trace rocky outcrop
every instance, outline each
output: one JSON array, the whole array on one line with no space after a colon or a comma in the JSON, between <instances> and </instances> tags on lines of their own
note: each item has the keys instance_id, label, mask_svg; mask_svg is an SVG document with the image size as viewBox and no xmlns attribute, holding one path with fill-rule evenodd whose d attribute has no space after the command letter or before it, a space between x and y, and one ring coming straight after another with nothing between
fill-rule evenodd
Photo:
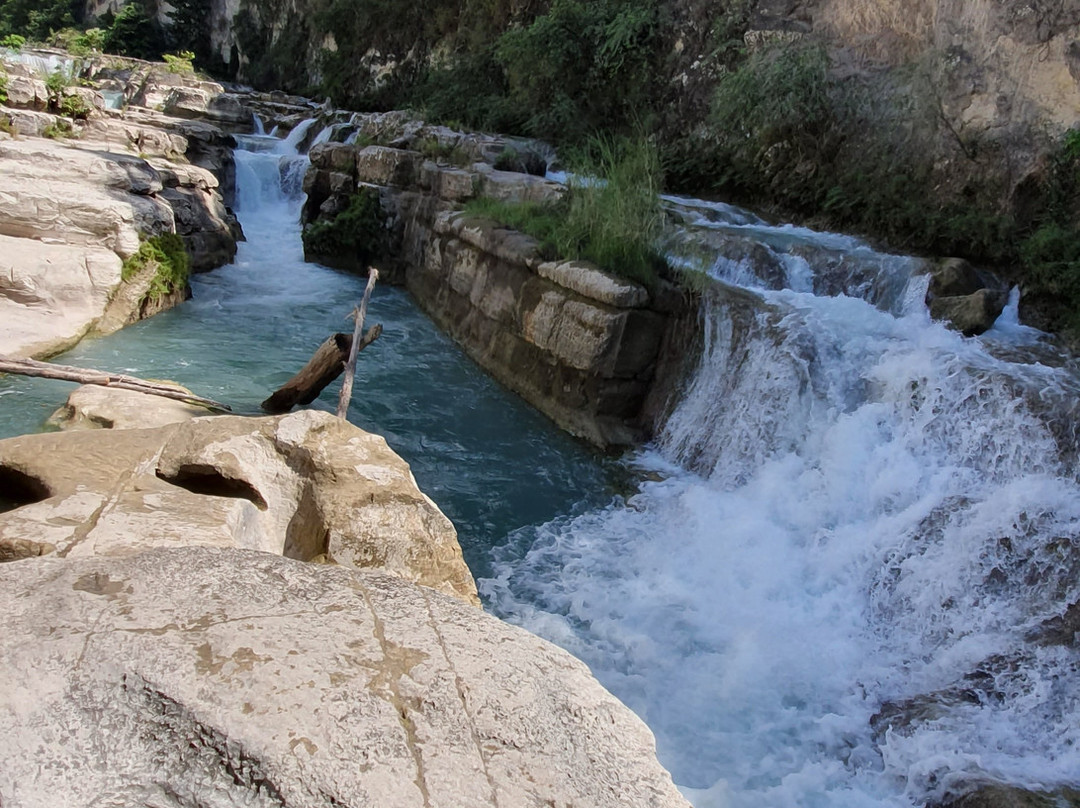
<instances>
[{"instance_id":1,"label":"rocky outcrop","mask_svg":"<svg viewBox=\"0 0 1080 808\"><path fill-rule=\"evenodd\" d=\"M86 387L72 395L67 409L86 426L142 425L148 419L167 426L51 433L0 441L0 563L0 587L0 753L11 764L0 768L0 802L20 806L128 804L305 806L326 804L412 807L556 805L687 807L655 757L653 738L643 723L602 688L583 665L559 648L477 610L476 590L449 522L416 487L408 468L380 439L325 413L307 411L275 418L197 417L170 402L152 409L140 394Z\"/></svg>"},{"instance_id":2,"label":"rocky outcrop","mask_svg":"<svg viewBox=\"0 0 1080 808\"><path fill-rule=\"evenodd\" d=\"M437 215L421 261L410 264L406 276L408 288L424 310L486 370L570 432L602 447L632 444L641 438L639 415L655 371L670 312L656 310L648 291L639 285L611 276L582 261L543 261L533 239L485 220L451 212Z\"/></svg>"},{"instance_id":3,"label":"rocky outcrop","mask_svg":"<svg viewBox=\"0 0 1080 808\"><path fill-rule=\"evenodd\" d=\"M306 564L264 553L207 547L159 548L128 557L37 558L0 566L0 750L0 800L14 806L162 805L251 806L377 805L387 808L452 808L541 805L660 808L687 808L655 757L651 734L639 720L598 685L584 665L555 647L451 597L382 573Z\"/></svg>"},{"instance_id":4,"label":"rocky outcrop","mask_svg":"<svg viewBox=\"0 0 1080 808\"><path fill-rule=\"evenodd\" d=\"M194 271L208 270L232 261L242 231L222 197L234 180L229 137L206 122L176 121L151 111L108 112L100 93L81 86L66 90L81 101L86 119L71 120L47 111L51 100L43 82L28 65L6 63L12 91L0 115L9 121L17 139L0 133L0 236L7 246L0 262L0 355L45 357L67 349L91 331L109 332L187 299L186 285L160 295L153 268L121 275L121 261L134 256L144 238L172 232L182 236ZM43 135L67 135L46 140Z\"/></svg>"},{"instance_id":5,"label":"rocky outcrop","mask_svg":"<svg viewBox=\"0 0 1080 808\"><path fill-rule=\"evenodd\" d=\"M0 516L0 545L28 539L50 545L65 557L130 554L158 546L195 545L256 549L303 560L324 556L351 567L376 567L477 603L475 584L463 561L452 524L416 486L408 467L382 440L324 412L306 411L278 418L254 419L235 417L204 418L151 430L78 431L19 437L0 442L0 479L22 479L25 504Z\"/></svg>"},{"instance_id":6,"label":"rocky outcrop","mask_svg":"<svg viewBox=\"0 0 1080 808\"><path fill-rule=\"evenodd\" d=\"M519 172L501 171L483 162L460 167L446 160L437 162L414 150L376 145L361 147L330 143L311 149L311 167L304 181L306 220L333 219L358 189L377 187L386 218L390 248L380 265L383 276L405 284L421 307L486 370L568 431L601 447L628 445L641 439L644 432L640 417L671 313L682 310L681 295L655 295L639 285L604 272L586 262L546 260L534 239L495 223L456 212L463 201L482 196L508 201L553 202L566 192L561 184ZM320 262L352 268L352 256L318 256Z\"/></svg>"},{"instance_id":7,"label":"rocky outcrop","mask_svg":"<svg viewBox=\"0 0 1080 808\"><path fill-rule=\"evenodd\" d=\"M114 291L121 283L121 260L116 253L104 248L61 244L47 244L0 234L0 354L35 357L52 355L77 343L103 314Z\"/></svg>"}]
</instances>

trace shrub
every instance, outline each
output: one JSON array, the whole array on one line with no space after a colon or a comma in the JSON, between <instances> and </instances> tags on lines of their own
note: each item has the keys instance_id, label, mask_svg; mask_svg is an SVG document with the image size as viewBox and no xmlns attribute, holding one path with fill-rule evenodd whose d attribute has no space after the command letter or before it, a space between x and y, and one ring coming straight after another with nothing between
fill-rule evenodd
<instances>
[{"instance_id":1,"label":"shrub","mask_svg":"<svg viewBox=\"0 0 1080 808\"><path fill-rule=\"evenodd\" d=\"M104 50L109 53L156 61L167 48L164 35L139 2L128 2L116 15L104 36Z\"/></svg>"},{"instance_id":2,"label":"shrub","mask_svg":"<svg viewBox=\"0 0 1080 808\"><path fill-rule=\"evenodd\" d=\"M59 110L62 114L76 120L84 120L88 118L93 110L82 97L75 95L65 95L60 99Z\"/></svg>"},{"instance_id":3,"label":"shrub","mask_svg":"<svg viewBox=\"0 0 1080 808\"><path fill-rule=\"evenodd\" d=\"M495 44L495 59L504 71L511 101L529 113L524 129L534 136L578 143L595 131L629 130L647 118L656 96L654 83L661 52L659 10L655 0L555 0L546 14L537 17L531 24L506 31Z\"/></svg>"},{"instance_id":4,"label":"shrub","mask_svg":"<svg viewBox=\"0 0 1080 808\"><path fill-rule=\"evenodd\" d=\"M75 131L72 125L69 121L62 119L58 119L46 126L42 132L42 136L51 139L61 139L75 136Z\"/></svg>"},{"instance_id":5,"label":"shrub","mask_svg":"<svg viewBox=\"0 0 1080 808\"><path fill-rule=\"evenodd\" d=\"M21 50L26 43L26 37L16 34L10 34L0 38L0 48L9 49L18 52Z\"/></svg>"},{"instance_id":6,"label":"shrub","mask_svg":"<svg viewBox=\"0 0 1080 808\"><path fill-rule=\"evenodd\" d=\"M0 69L0 104L6 104L8 99L7 93L8 79L6 71Z\"/></svg>"},{"instance_id":7,"label":"shrub","mask_svg":"<svg viewBox=\"0 0 1080 808\"><path fill-rule=\"evenodd\" d=\"M189 257L181 237L173 233L167 233L157 236L153 236L143 241L137 252L125 261L122 268L122 279L127 282L150 266L154 266L156 270L144 300L157 300L185 286L188 280L190 262Z\"/></svg>"},{"instance_id":8,"label":"shrub","mask_svg":"<svg viewBox=\"0 0 1080 808\"><path fill-rule=\"evenodd\" d=\"M83 57L102 52L104 48L106 39L106 31L100 28L92 28L84 31L74 28L66 28L52 34L49 39L50 44L56 47L63 48L73 55L79 57Z\"/></svg>"},{"instance_id":9,"label":"shrub","mask_svg":"<svg viewBox=\"0 0 1080 808\"><path fill-rule=\"evenodd\" d=\"M377 189L363 188L351 197L348 206L332 219L315 221L305 228L302 235L305 253L326 258L341 257L356 262L357 267L362 267L384 253L386 237L386 215L382 208Z\"/></svg>"},{"instance_id":10,"label":"shrub","mask_svg":"<svg viewBox=\"0 0 1080 808\"><path fill-rule=\"evenodd\" d=\"M182 51L175 54L162 54L162 58L166 64L168 72L181 75L193 75L195 71L192 61L194 58L194 53L190 51Z\"/></svg>"},{"instance_id":11,"label":"shrub","mask_svg":"<svg viewBox=\"0 0 1080 808\"><path fill-rule=\"evenodd\" d=\"M38 41L46 41L51 32L74 26L78 18L82 15L84 3L79 0L0 0L0 37L16 34Z\"/></svg>"}]
</instances>

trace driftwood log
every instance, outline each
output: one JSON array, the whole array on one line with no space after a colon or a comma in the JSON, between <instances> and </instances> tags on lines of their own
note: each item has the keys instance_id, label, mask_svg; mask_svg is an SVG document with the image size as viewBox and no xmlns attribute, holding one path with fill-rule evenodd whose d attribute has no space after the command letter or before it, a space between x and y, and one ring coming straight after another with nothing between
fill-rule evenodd
<instances>
[{"instance_id":1,"label":"driftwood log","mask_svg":"<svg viewBox=\"0 0 1080 808\"><path fill-rule=\"evenodd\" d=\"M114 374L102 371L55 364L29 359L22 359L0 356L0 373L7 373L118 388L176 400L203 407L215 412L232 412L228 406L219 402L196 395L177 386L153 382L122 374Z\"/></svg>"},{"instance_id":2,"label":"driftwood log","mask_svg":"<svg viewBox=\"0 0 1080 808\"><path fill-rule=\"evenodd\" d=\"M312 403L324 388L344 372L353 345L353 336L345 333L336 333L322 343L305 366L283 386L260 404L265 412L272 414L286 413L298 404L304 405ZM368 330L359 343L357 352L361 351L377 339L383 330L380 324Z\"/></svg>"}]
</instances>

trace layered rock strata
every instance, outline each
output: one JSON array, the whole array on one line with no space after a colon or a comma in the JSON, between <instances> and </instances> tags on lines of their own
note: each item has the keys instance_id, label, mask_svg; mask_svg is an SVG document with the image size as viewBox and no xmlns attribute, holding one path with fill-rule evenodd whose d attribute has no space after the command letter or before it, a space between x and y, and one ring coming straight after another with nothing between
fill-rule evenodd
<instances>
[{"instance_id":1,"label":"layered rock strata","mask_svg":"<svg viewBox=\"0 0 1080 808\"><path fill-rule=\"evenodd\" d=\"M211 269L232 261L242 231L222 197L222 184L234 182L230 137L206 122L174 120L150 110L107 111L101 92L74 86L62 91L81 102L85 119L73 120L48 112L52 100L43 80L27 65L5 62L9 88L7 107L0 107L0 119L7 122L10 133L0 133L0 234L4 247L0 261L0 355L44 357L66 350L92 331L108 332L183 301L187 288L180 285L167 294L151 294L155 268L124 276L121 263L135 254L144 238L174 232L182 237L194 271Z\"/></svg>"},{"instance_id":2,"label":"layered rock strata","mask_svg":"<svg viewBox=\"0 0 1080 808\"><path fill-rule=\"evenodd\" d=\"M311 149L311 167L305 179L306 219L332 218L360 188L376 188L386 215L390 248L382 267L385 275L405 284L423 310L492 375L568 431L601 447L628 445L640 440L645 433L641 410L656 373L656 361L674 315L685 311L684 297L663 283L653 291L605 272L584 261L546 261L534 239L495 223L458 212L462 202L482 195L508 201L551 202L566 193L561 184L523 173L497 170L485 162L461 166L430 160L418 151L378 145L364 147L330 143ZM348 267L350 256L318 256L322 260Z\"/></svg>"}]
</instances>

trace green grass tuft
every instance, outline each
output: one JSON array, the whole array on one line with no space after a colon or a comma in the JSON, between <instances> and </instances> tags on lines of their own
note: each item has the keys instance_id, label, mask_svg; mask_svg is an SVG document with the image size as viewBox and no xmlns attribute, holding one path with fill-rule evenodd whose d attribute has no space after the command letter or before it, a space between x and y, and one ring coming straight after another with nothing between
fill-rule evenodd
<instances>
[{"instance_id":1,"label":"green grass tuft","mask_svg":"<svg viewBox=\"0 0 1080 808\"><path fill-rule=\"evenodd\" d=\"M466 207L467 212L487 217L532 236L540 242L542 254L547 258L584 259L611 273L653 288L666 262L654 247L664 221L659 198L660 171L655 149L645 140L594 139L571 159L580 178L570 182L567 197L557 204L509 203L488 199L475 200Z\"/></svg>"}]
</instances>

